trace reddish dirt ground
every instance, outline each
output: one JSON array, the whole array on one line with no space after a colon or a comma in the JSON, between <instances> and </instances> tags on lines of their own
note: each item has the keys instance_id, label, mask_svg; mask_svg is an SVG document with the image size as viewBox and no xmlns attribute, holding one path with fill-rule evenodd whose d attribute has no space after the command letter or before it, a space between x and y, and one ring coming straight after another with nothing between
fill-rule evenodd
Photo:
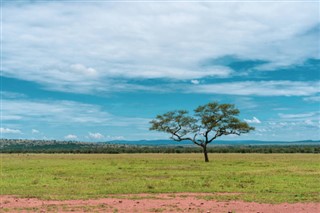
<instances>
[{"instance_id":1,"label":"reddish dirt ground","mask_svg":"<svg viewBox=\"0 0 320 213\"><path fill-rule=\"evenodd\" d=\"M233 201L218 201L201 199L197 196L213 195L212 194L184 193L178 193L176 194L150 194L128 195L117 195L116 197L90 200L68 200L64 201L46 200L41 200L33 198L18 198L14 196L4 195L0 196L0 212L77 212L144 212L193 212L216 213L301 213L313 213L320 212L320 203L298 203L290 204L286 203L278 204L262 204L253 202Z\"/></svg>"}]
</instances>

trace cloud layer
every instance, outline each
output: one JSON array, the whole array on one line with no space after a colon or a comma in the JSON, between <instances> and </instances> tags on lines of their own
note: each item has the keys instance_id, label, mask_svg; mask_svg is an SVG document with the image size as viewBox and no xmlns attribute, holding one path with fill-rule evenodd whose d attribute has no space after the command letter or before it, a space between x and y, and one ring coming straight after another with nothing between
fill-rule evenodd
<instances>
[{"instance_id":1,"label":"cloud layer","mask_svg":"<svg viewBox=\"0 0 320 213\"><path fill-rule=\"evenodd\" d=\"M288 81L247 81L243 82L237 82L223 83L200 85L190 87L190 92L202 93L215 94L242 95L270 96L309 96L314 95L320 92L320 82L310 82Z\"/></svg>"},{"instance_id":2,"label":"cloud layer","mask_svg":"<svg viewBox=\"0 0 320 213\"><path fill-rule=\"evenodd\" d=\"M98 105L81 103L82 102L68 101L47 101L16 99L17 100L3 99L2 102L3 103L2 108L3 114L2 118L3 122L32 122L39 123L43 122L47 125L56 125L79 124L83 126L92 126L96 125L103 126L111 126L124 127L133 126L140 128L148 126L149 119L145 118L117 116L109 113ZM2 129L1 131L10 133L11 129ZM38 133L37 130L33 129L31 133Z\"/></svg>"},{"instance_id":3,"label":"cloud layer","mask_svg":"<svg viewBox=\"0 0 320 213\"><path fill-rule=\"evenodd\" d=\"M8 134L6 133L13 134L21 134L22 132L20 130L16 129L5 128L1 127L0 129L0 133L3 133Z\"/></svg>"},{"instance_id":4,"label":"cloud layer","mask_svg":"<svg viewBox=\"0 0 320 213\"><path fill-rule=\"evenodd\" d=\"M267 70L299 64L309 58L319 58L316 42L319 25L317 2L289 2L245 3L225 2L199 3L195 2L163 3L93 2L89 4L85 2L36 2L29 4L11 2L4 4L3 13L3 75L16 78L37 82L51 90L85 93L96 91L112 91L148 89L149 88L127 82L131 79L158 79L191 80L209 77L230 78L236 71L228 67L215 64L208 66L202 66L203 61L234 54L237 58L267 61L267 63L257 66L257 70Z\"/></svg>"},{"instance_id":5,"label":"cloud layer","mask_svg":"<svg viewBox=\"0 0 320 213\"><path fill-rule=\"evenodd\" d=\"M251 123L260 124L261 122L258 118L254 117L252 118L254 119L244 119L244 121L248 122L246 123Z\"/></svg>"}]
</instances>

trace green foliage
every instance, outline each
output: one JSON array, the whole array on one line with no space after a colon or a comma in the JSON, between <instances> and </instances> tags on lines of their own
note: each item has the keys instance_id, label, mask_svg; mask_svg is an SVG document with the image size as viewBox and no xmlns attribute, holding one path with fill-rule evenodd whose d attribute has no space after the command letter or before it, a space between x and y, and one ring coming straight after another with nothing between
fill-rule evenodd
<instances>
[{"instance_id":1,"label":"green foliage","mask_svg":"<svg viewBox=\"0 0 320 213\"><path fill-rule=\"evenodd\" d=\"M93 154L2 154L0 164L2 169L0 186L2 194L26 197L35 197L45 199L86 199L118 196L129 193L164 193L187 192L206 192L215 194L209 195L205 199L231 200L240 200L270 203L291 202L320 202L319 197L319 156L312 154L274 154L270 155L260 154L209 154L214 161L204 164L198 160L203 156L199 154L127 154L115 155Z\"/></svg>"},{"instance_id":2,"label":"green foliage","mask_svg":"<svg viewBox=\"0 0 320 213\"><path fill-rule=\"evenodd\" d=\"M150 123L152 124L150 130L162 131L163 132L175 134L179 132L180 139L181 138L182 138L188 134L193 133L197 131L197 126L194 124L198 121L196 119L191 117L187 115L189 111L182 110L178 110L180 111L174 111L168 112L162 115L157 115L156 120L152 120Z\"/></svg>"},{"instance_id":3,"label":"green foliage","mask_svg":"<svg viewBox=\"0 0 320 213\"><path fill-rule=\"evenodd\" d=\"M188 140L200 146L204 147L220 136L234 134L238 135L252 131L254 128L249 126L246 122L241 121L235 116L238 116L240 112L233 104L220 104L216 102L212 102L205 105L200 106L194 110L194 115L190 116L187 111L183 110L174 111L168 112L162 115L158 115L155 119L150 122L151 125L150 130L154 130L171 134L171 139L177 141Z\"/></svg>"}]
</instances>

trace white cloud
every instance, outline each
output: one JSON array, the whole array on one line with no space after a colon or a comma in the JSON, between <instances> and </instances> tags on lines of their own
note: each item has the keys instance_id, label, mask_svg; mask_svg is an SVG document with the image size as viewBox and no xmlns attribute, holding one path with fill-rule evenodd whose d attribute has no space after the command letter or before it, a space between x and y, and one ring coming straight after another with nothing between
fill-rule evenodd
<instances>
[{"instance_id":1,"label":"white cloud","mask_svg":"<svg viewBox=\"0 0 320 213\"><path fill-rule=\"evenodd\" d=\"M32 129L31 133L32 131L32 134L36 134L40 133L40 131L36 129Z\"/></svg>"},{"instance_id":2,"label":"white cloud","mask_svg":"<svg viewBox=\"0 0 320 213\"><path fill-rule=\"evenodd\" d=\"M73 71L77 74L82 74L86 76L95 76L97 75L97 71L94 69L90 67L87 67L81 64L72 64L70 67L72 70Z\"/></svg>"},{"instance_id":3,"label":"white cloud","mask_svg":"<svg viewBox=\"0 0 320 213\"><path fill-rule=\"evenodd\" d=\"M70 140L74 140L78 138L77 135L71 134L67 135L63 138Z\"/></svg>"},{"instance_id":4,"label":"white cloud","mask_svg":"<svg viewBox=\"0 0 320 213\"><path fill-rule=\"evenodd\" d=\"M261 133L264 133L270 131L266 128L258 128L255 130Z\"/></svg>"},{"instance_id":5,"label":"white cloud","mask_svg":"<svg viewBox=\"0 0 320 213\"><path fill-rule=\"evenodd\" d=\"M192 82L190 83L198 85L200 82L199 80L194 80L196 79L190 81Z\"/></svg>"},{"instance_id":6,"label":"white cloud","mask_svg":"<svg viewBox=\"0 0 320 213\"><path fill-rule=\"evenodd\" d=\"M109 91L118 91L125 88L127 81L118 81L119 78L126 79L164 78L189 80L211 76L228 77L235 72L226 67L214 65L205 68L200 65L204 60L216 58L228 55L234 55L242 59L249 59L270 61L260 69L270 69L298 64L309 58L318 58L318 48L315 44L318 39L318 34L312 31L319 23L318 12L318 4L310 2L255 2L173 2L169 4L152 2L136 2L129 7L127 2L115 2L69 3L54 1L47 2L17 3L8 3L3 5L3 54L7 56L3 63L3 76L18 78L37 82L51 90L86 93L98 90ZM132 84L130 87L139 88Z\"/></svg>"},{"instance_id":7,"label":"white cloud","mask_svg":"<svg viewBox=\"0 0 320 213\"><path fill-rule=\"evenodd\" d=\"M269 96L306 96L315 94L320 92L320 87L319 82L310 82L288 81L246 81L244 82L237 82L223 83L200 85L195 85L189 88L189 92L196 93L220 94L237 95L246 95Z\"/></svg>"},{"instance_id":8,"label":"white cloud","mask_svg":"<svg viewBox=\"0 0 320 213\"><path fill-rule=\"evenodd\" d=\"M314 124L315 126L315 122L311 120L308 119L304 121L305 123L305 124L313 126Z\"/></svg>"},{"instance_id":9,"label":"white cloud","mask_svg":"<svg viewBox=\"0 0 320 213\"><path fill-rule=\"evenodd\" d=\"M123 136L113 136L107 135L105 138L108 140L125 140L125 137Z\"/></svg>"},{"instance_id":10,"label":"white cloud","mask_svg":"<svg viewBox=\"0 0 320 213\"><path fill-rule=\"evenodd\" d=\"M23 121L42 121L48 124L75 123L84 123L99 124L107 122L111 119L112 115L103 111L98 105L84 104L79 102L67 101L42 101L20 100L2 99L3 105L2 107L3 113L7 116L2 118L4 122L5 121L15 120L18 118Z\"/></svg>"},{"instance_id":11,"label":"white cloud","mask_svg":"<svg viewBox=\"0 0 320 213\"><path fill-rule=\"evenodd\" d=\"M312 112L308 112L308 113L292 114L286 114L280 113L278 114L280 118L295 119L306 118L313 117L318 113Z\"/></svg>"},{"instance_id":12,"label":"white cloud","mask_svg":"<svg viewBox=\"0 0 320 213\"><path fill-rule=\"evenodd\" d=\"M4 123L8 122L19 121L19 123L28 122L36 122L39 124L54 126L58 125L73 124L84 126L93 126L97 125L102 126L125 127L131 127L147 129L150 119L146 118L120 116L109 113L104 109L97 105L71 101L52 101L20 100L2 99L2 111L5 116L1 117Z\"/></svg>"},{"instance_id":13,"label":"white cloud","mask_svg":"<svg viewBox=\"0 0 320 213\"><path fill-rule=\"evenodd\" d=\"M308 120L276 119L270 119L270 120L259 125L256 129L253 134L259 134L256 136L263 136L258 139L265 140L272 140L268 137L275 135L276 136L273 140L288 141L293 141L304 140L308 139L319 140L320 135L319 130L320 124L315 120ZM299 133L299 136L293 136L293 133Z\"/></svg>"},{"instance_id":14,"label":"white cloud","mask_svg":"<svg viewBox=\"0 0 320 213\"><path fill-rule=\"evenodd\" d=\"M320 96L313 96L309 97L303 98L304 101L316 102L320 102Z\"/></svg>"},{"instance_id":15,"label":"white cloud","mask_svg":"<svg viewBox=\"0 0 320 213\"><path fill-rule=\"evenodd\" d=\"M16 129L5 128L1 127L0 130L1 133L16 134L22 134L22 132L20 130Z\"/></svg>"},{"instance_id":16,"label":"white cloud","mask_svg":"<svg viewBox=\"0 0 320 213\"><path fill-rule=\"evenodd\" d=\"M253 117L253 119L249 120L251 119L244 119L244 121L246 121L248 123L254 123L259 124L262 122L258 119L259 118Z\"/></svg>"},{"instance_id":17,"label":"white cloud","mask_svg":"<svg viewBox=\"0 0 320 213\"><path fill-rule=\"evenodd\" d=\"M317 130L316 135L320 136L319 130L320 126L319 120L315 119L305 119L295 120L289 119L284 121L280 120L272 122L268 122L269 126L268 128L265 128L269 131L279 131L280 129L285 130L291 130L291 132L296 132L298 131L303 132L310 131L310 136L314 135L314 129L316 128ZM313 134L312 132L313 130Z\"/></svg>"},{"instance_id":18,"label":"white cloud","mask_svg":"<svg viewBox=\"0 0 320 213\"><path fill-rule=\"evenodd\" d=\"M320 116L319 118L320 113L318 112L305 112L303 113L289 114L278 113L279 118L270 120L266 123L268 124L263 127L264 128L269 132L279 132L279 135L285 135L286 132L291 135L293 131L294 132L301 132L300 139L312 138L318 140L320 135L319 129L320 127Z\"/></svg>"},{"instance_id":19,"label":"white cloud","mask_svg":"<svg viewBox=\"0 0 320 213\"><path fill-rule=\"evenodd\" d=\"M241 109L249 109L251 110L256 108L260 106L259 105L258 102L253 99L252 97L238 96L239 97L235 97L234 100L235 105L239 107Z\"/></svg>"},{"instance_id":20,"label":"white cloud","mask_svg":"<svg viewBox=\"0 0 320 213\"><path fill-rule=\"evenodd\" d=\"M89 132L89 138L94 139L102 139L106 137L100 133L93 133Z\"/></svg>"},{"instance_id":21,"label":"white cloud","mask_svg":"<svg viewBox=\"0 0 320 213\"><path fill-rule=\"evenodd\" d=\"M26 98L27 96L25 94L13 92L5 91L0 91L0 94L2 98L11 98L9 99L13 98L11 99L20 98Z\"/></svg>"},{"instance_id":22,"label":"white cloud","mask_svg":"<svg viewBox=\"0 0 320 213\"><path fill-rule=\"evenodd\" d=\"M13 120L11 121L16 120L21 120L22 118L22 116L16 115L12 115L14 114L10 115L4 115L0 118L4 121L7 120Z\"/></svg>"}]
</instances>

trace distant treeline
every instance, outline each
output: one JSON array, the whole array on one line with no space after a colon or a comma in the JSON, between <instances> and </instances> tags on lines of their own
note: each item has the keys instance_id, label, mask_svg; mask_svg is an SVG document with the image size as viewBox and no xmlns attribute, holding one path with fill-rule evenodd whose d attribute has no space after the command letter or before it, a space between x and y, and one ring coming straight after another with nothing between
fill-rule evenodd
<instances>
[{"instance_id":1,"label":"distant treeline","mask_svg":"<svg viewBox=\"0 0 320 213\"><path fill-rule=\"evenodd\" d=\"M203 150L195 146L153 146L131 145L100 143L79 142L71 141L41 140L25 140L5 139L1 139L0 152L3 153L106 153L110 154L131 153L201 153ZM320 153L320 145L256 145L252 146L240 145L234 146L208 146L208 153Z\"/></svg>"}]
</instances>

